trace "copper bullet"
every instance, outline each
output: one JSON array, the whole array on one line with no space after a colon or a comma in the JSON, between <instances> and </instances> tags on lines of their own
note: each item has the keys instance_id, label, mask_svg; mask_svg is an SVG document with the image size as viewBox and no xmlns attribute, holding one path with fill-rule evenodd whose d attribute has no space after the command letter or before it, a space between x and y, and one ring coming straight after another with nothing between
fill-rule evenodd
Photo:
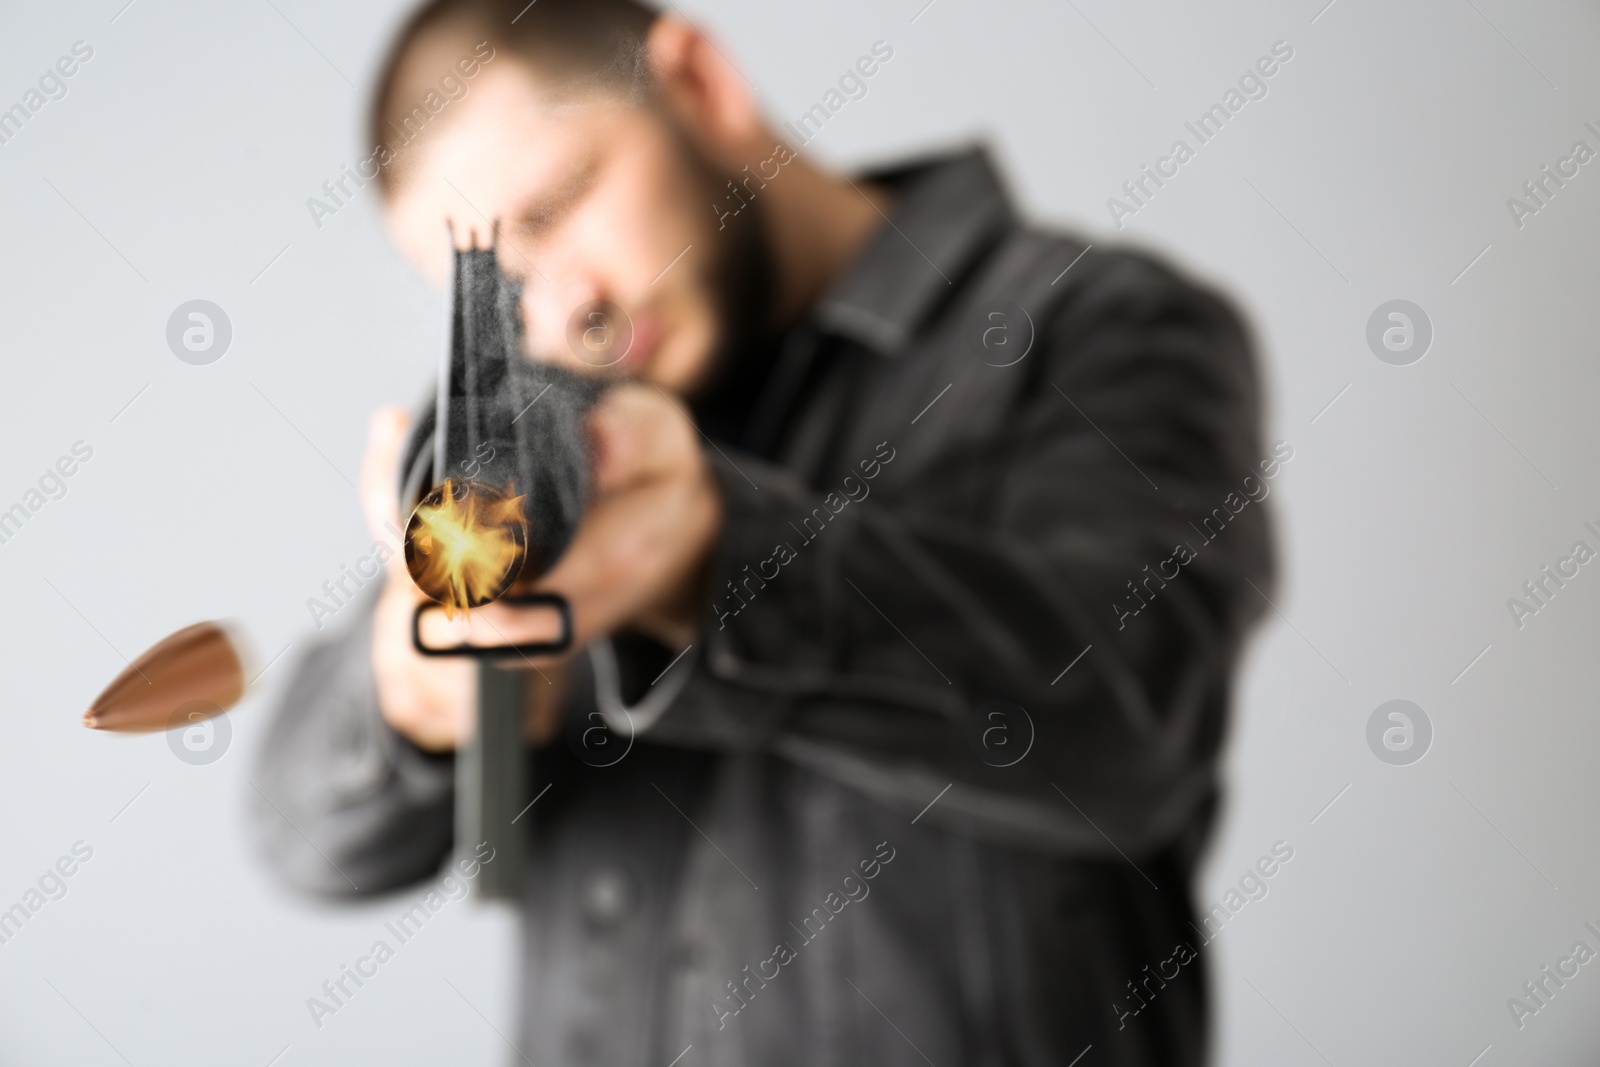
<instances>
[{"instance_id":1,"label":"copper bullet","mask_svg":"<svg viewBox=\"0 0 1600 1067\"><path fill-rule=\"evenodd\" d=\"M243 657L233 636L219 623L209 621L193 624L170 635L137 657L95 700L82 719L86 727L117 732L150 732L192 723L197 717L204 718L225 712L241 699L245 687Z\"/></svg>"}]
</instances>

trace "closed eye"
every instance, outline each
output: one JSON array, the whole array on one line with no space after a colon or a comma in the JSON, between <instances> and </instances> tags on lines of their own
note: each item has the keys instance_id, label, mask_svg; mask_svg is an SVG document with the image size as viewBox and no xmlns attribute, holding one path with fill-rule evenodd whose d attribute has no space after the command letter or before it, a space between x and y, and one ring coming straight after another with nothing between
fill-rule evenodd
<instances>
[{"instance_id":1,"label":"closed eye","mask_svg":"<svg viewBox=\"0 0 1600 1067\"><path fill-rule=\"evenodd\" d=\"M552 193L532 202L520 212L517 223L519 231L526 236L534 238L554 228L571 210L594 183L597 169L592 159L578 168L571 177Z\"/></svg>"}]
</instances>

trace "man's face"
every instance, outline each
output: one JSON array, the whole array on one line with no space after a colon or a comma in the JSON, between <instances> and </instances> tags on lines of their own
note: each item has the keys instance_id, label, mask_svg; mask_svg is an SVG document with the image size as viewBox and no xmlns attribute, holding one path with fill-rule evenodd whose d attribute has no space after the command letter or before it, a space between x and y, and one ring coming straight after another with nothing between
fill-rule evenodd
<instances>
[{"instance_id":1,"label":"man's face","mask_svg":"<svg viewBox=\"0 0 1600 1067\"><path fill-rule=\"evenodd\" d=\"M499 258L503 269L524 282L523 315L533 356L644 378L681 393L693 391L711 375L714 354L725 342L729 286L722 281L738 250L716 226L712 202L722 183L709 175L661 117L647 107L596 94L553 100L529 71L509 58L484 69L463 99L452 103L403 154L398 184L387 206L387 221L403 253L429 278L442 285L450 265L447 219L462 247L475 232L479 248L488 245L491 219L500 223Z\"/></svg>"}]
</instances>

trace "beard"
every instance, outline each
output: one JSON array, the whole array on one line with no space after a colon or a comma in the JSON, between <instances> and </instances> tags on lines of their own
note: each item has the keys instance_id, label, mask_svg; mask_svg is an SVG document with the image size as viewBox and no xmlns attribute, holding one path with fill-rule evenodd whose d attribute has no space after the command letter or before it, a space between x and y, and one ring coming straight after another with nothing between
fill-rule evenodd
<instances>
[{"instance_id":1,"label":"beard","mask_svg":"<svg viewBox=\"0 0 1600 1067\"><path fill-rule=\"evenodd\" d=\"M715 339L704 368L685 392L695 409L718 407L718 400L746 391L765 377L780 332L775 321L776 275L774 255L764 216L764 206L758 191L735 215L728 215L709 241L712 256L705 276L716 325ZM730 181L736 187L741 174L721 171L700 149L680 134L678 141L697 201L713 205L728 202Z\"/></svg>"}]
</instances>

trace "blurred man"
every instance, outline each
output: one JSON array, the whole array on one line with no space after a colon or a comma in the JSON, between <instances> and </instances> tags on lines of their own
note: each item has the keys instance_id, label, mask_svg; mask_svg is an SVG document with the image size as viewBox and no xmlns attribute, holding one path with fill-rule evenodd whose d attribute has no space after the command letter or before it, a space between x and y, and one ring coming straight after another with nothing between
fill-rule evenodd
<instances>
[{"instance_id":1,"label":"blurred man","mask_svg":"<svg viewBox=\"0 0 1600 1067\"><path fill-rule=\"evenodd\" d=\"M581 652L533 680L528 732L541 795L528 820L521 1056L539 1065L1071 1064L1198 1064L1207 1043L1204 960L1175 962L1176 945L1200 946L1188 888L1218 800L1218 759L1236 654L1270 577L1265 511L1241 495L1265 468L1250 343L1228 305L1152 260L1020 223L984 153L962 152L853 178L823 170L798 150L867 78L893 76L893 42L862 42L861 58L796 126L768 125L743 74L694 26L623 0L439 0L414 17L397 42L377 91L371 135L387 222L399 247L426 275L442 280L450 260L443 222L484 242L498 219L501 262L520 277L530 354L616 380L591 419L596 493L572 546L542 584L573 602ZM472 666L418 657L408 634L417 591L397 563L361 621L303 661L266 747L260 833L276 866L291 883L325 894L383 891L431 876L451 849L452 753L473 706ZM388 411L373 420L363 496L374 528L398 519L394 467L406 419ZM523 623L513 608L480 609L509 636ZM591 730L613 745L597 759Z\"/></svg>"}]
</instances>

